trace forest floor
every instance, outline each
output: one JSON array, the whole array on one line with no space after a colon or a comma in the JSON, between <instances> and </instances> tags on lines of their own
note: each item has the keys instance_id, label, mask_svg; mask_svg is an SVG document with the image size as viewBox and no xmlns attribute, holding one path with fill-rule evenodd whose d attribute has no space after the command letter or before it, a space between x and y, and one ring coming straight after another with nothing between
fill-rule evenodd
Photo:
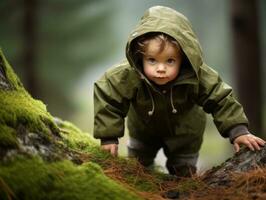
<instances>
[{"instance_id":1,"label":"forest floor","mask_svg":"<svg viewBox=\"0 0 266 200\"><path fill-rule=\"evenodd\" d=\"M144 168L136 162L128 165L127 161L122 163L120 159L115 159L111 158L106 160L103 163L99 162L104 171L105 175L115 180L145 199L152 200L174 199L203 200L211 200L215 199L226 200L235 200L254 199L261 200L266 199L266 168L262 167L257 167L247 172L226 172L225 165L223 164L200 175L196 175L190 178L181 178L159 173L157 174ZM229 179L224 180L215 174L213 174L219 170L224 170L225 176L229 177Z\"/></svg>"}]
</instances>

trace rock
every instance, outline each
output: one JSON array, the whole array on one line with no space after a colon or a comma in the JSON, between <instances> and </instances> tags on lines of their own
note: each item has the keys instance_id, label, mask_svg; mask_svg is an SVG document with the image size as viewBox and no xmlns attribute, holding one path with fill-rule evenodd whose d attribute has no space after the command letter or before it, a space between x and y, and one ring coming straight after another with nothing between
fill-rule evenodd
<instances>
[{"instance_id":1,"label":"rock","mask_svg":"<svg viewBox=\"0 0 266 200\"><path fill-rule=\"evenodd\" d=\"M6 76L5 69L4 71L3 65L4 67L4 62L1 56L0 59L0 89L7 90L8 90L12 88Z\"/></svg>"},{"instance_id":2,"label":"rock","mask_svg":"<svg viewBox=\"0 0 266 200\"><path fill-rule=\"evenodd\" d=\"M232 174L234 173L247 172L251 170L255 169L259 167L265 167L266 163L266 146L265 146L259 151L252 151L247 148L243 148L231 158L226 161L219 166L213 168L205 173L203 177L203 181L209 185L214 187L219 186L230 186L232 179Z\"/></svg>"}]
</instances>

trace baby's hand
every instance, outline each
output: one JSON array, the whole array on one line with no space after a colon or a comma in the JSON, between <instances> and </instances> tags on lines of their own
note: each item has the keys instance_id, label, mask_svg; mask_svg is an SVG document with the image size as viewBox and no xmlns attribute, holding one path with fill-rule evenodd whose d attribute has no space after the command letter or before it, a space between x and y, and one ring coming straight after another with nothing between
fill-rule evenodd
<instances>
[{"instance_id":1,"label":"baby's hand","mask_svg":"<svg viewBox=\"0 0 266 200\"><path fill-rule=\"evenodd\" d=\"M233 143L234 143L234 148L237 153L240 149L240 145L242 144L246 145L249 149L253 151L255 150L259 150L261 149L260 146L264 146L266 142L262 139L252 134L245 134L247 135L242 135L236 138Z\"/></svg>"},{"instance_id":2,"label":"baby's hand","mask_svg":"<svg viewBox=\"0 0 266 200\"><path fill-rule=\"evenodd\" d=\"M117 156L118 154L118 144L108 144L104 145L101 145L101 149L102 149L110 153L112 154L110 155Z\"/></svg>"}]
</instances>

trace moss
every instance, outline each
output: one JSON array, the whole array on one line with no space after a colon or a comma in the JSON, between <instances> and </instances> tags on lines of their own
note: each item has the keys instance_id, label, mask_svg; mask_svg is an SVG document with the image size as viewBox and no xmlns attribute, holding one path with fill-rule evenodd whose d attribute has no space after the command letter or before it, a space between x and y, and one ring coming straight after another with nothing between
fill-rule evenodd
<instances>
[{"instance_id":1,"label":"moss","mask_svg":"<svg viewBox=\"0 0 266 200\"><path fill-rule=\"evenodd\" d=\"M0 50L0 66L2 66L4 70L6 77L8 80L8 82L13 89L19 90L24 89L22 84L21 82L10 66L3 53L1 47Z\"/></svg>"},{"instance_id":2,"label":"moss","mask_svg":"<svg viewBox=\"0 0 266 200\"><path fill-rule=\"evenodd\" d=\"M30 159L20 158L7 164L0 164L0 199L9 199L9 197L13 197L15 199L22 199L27 200L36 199L34 200L43 199L50 200L61 199L71 200L102 199L100 200L111 199L123 200L126 199L140 199L139 197L124 188L105 176L103 174L100 167L93 163L87 163L80 166L73 165L70 161L65 161L50 163L50 164L43 162L39 157Z\"/></svg>"},{"instance_id":3,"label":"moss","mask_svg":"<svg viewBox=\"0 0 266 200\"><path fill-rule=\"evenodd\" d=\"M41 133L47 137L51 137L51 133L57 133L59 128L54 124L52 116L47 112L46 107L41 101L33 99L24 88L19 79L13 71L9 64L5 58L1 50L0 51L0 59L1 65L5 73L6 77L8 81L11 86L11 89L0 89L0 125L6 125L15 129L20 125L25 126L28 131L33 132ZM9 134L10 132L3 131L1 134ZM6 138L10 138L9 136L5 136Z\"/></svg>"},{"instance_id":4,"label":"moss","mask_svg":"<svg viewBox=\"0 0 266 200\"><path fill-rule=\"evenodd\" d=\"M99 149L99 146L96 141L90 134L82 132L81 130L71 123L66 121L62 121L62 120L57 118L56 121L60 131L60 135L63 139L63 142L70 148L77 150L85 151L90 152L95 151L95 148Z\"/></svg>"},{"instance_id":5,"label":"moss","mask_svg":"<svg viewBox=\"0 0 266 200\"><path fill-rule=\"evenodd\" d=\"M18 142L16 138L16 131L12 128L5 125L1 125L0 123L0 147L9 147L13 148L12 147L16 148L18 146Z\"/></svg>"},{"instance_id":6,"label":"moss","mask_svg":"<svg viewBox=\"0 0 266 200\"><path fill-rule=\"evenodd\" d=\"M42 131L46 133L50 133L46 125L52 122L52 118L46 110L45 105L41 101L35 100L26 94L21 92L7 91L1 91L0 96L0 104L1 108L0 113L1 118L0 121L1 123L5 123L12 127L16 127L20 124L24 125L31 131Z\"/></svg>"}]
</instances>

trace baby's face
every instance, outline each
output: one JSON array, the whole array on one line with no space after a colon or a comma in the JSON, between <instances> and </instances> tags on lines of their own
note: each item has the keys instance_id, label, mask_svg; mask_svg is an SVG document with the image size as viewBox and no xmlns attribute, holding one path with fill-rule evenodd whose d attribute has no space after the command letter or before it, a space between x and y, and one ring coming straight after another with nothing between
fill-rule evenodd
<instances>
[{"instance_id":1,"label":"baby's face","mask_svg":"<svg viewBox=\"0 0 266 200\"><path fill-rule=\"evenodd\" d=\"M161 43L157 40L155 39L151 39L147 45L145 49L145 53L143 56L143 67L144 73L148 79L159 85L163 85L175 79L178 75L179 74L182 60L182 57L181 50L177 48L173 43L167 42L163 50L161 51L160 52L160 47Z\"/></svg>"}]
</instances>

